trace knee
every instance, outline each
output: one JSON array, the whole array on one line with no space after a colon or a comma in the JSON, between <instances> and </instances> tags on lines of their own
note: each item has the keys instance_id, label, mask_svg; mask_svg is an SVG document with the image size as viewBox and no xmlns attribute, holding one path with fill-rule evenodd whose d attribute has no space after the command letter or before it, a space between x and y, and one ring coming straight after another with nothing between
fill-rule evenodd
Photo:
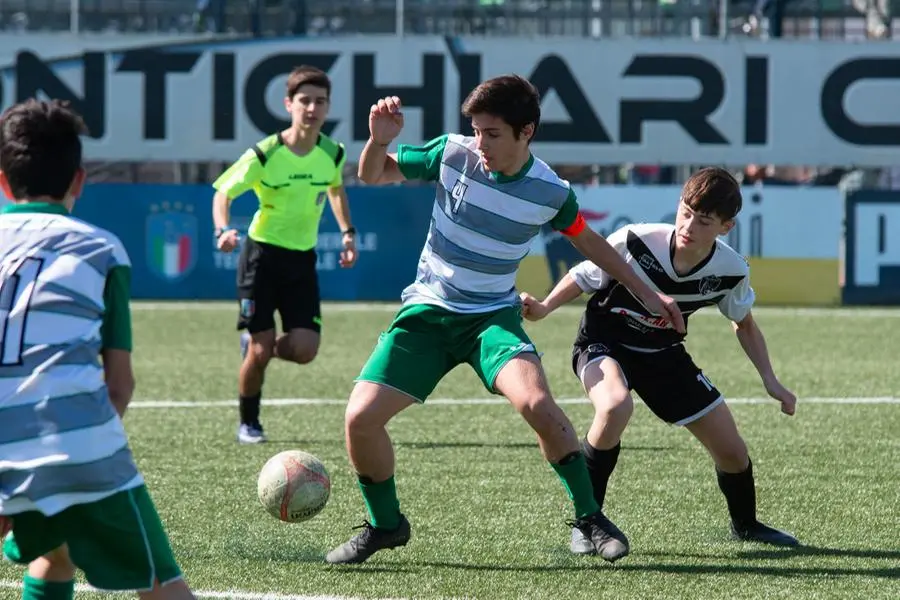
<instances>
[{"instance_id":1,"label":"knee","mask_svg":"<svg viewBox=\"0 0 900 600\"><path fill-rule=\"evenodd\" d=\"M725 443L719 444L712 452L716 464L721 470L731 473L736 473L743 472L749 466L749 453L745 442L740 436L736 436Z\"/></svg>"},{"instance_id":2,"label":"knee","mask_svg":"<svg viewBox=\"0 0 900 600\"><path fill-rule=\"evenodd\" d=\"M35 578L56 581L65 581L74 578L75 574L75 566L71 559L66 546L62 546L33 561L29 567L29 574Z\"/></svg>"},{"instance_id":3,"label":"knee","mask_svg":"<svg viewBox=\"0 0 900 600\"><path fill-rule=\"evenodd\" d=\"M375 398L369 394L354 391L349 400L345 413L345 427L347 434L353 436L364 435L371 430L383 427L385 423L380 422L377 413L374 409Z\"/></svg>"},{"instance_id":4,"label":"knee","mask_svg":"<svg viewBox=\"0 0 900 600\"><path fill-rule=\"evenodd\" d=\"M312 362L317 356L319 347L317 342L293 339L290 335L284 335L277 340L276 347L276 353L279 358L299 364L307 364Z\"/></svg>"},{"instance_id":5,"label":"knee","mask_svg":"<svg viewBox=\"0 0 900 600\"><path fill-rule=\"evenodd\" d=\"M316 357L318 353L318 347L314 346L303 346L295 349L291 358L294 363L301 364L307 364L312 362Z\"/></svg>"},{"instance_id":6,"label":"knee","mask_svg":"<svg viewBox=\"0 0 900 600\"><path fill-rule=\"evenodd\" d=\"M248 347L247 360L259 367L265 367L273 357L274 351L272 344L258 341L251 340L251 341Z\"/></svg>"},{"instance_id":7,"label":"knee","mask_svg":"<svg viewBox=\"0 0 900 600\"><path fill-rule=\"evenodd\" d=\"M634 404L630 391L624 386L616 385L604 390L603 397L594 402L595 408L595 418L599 418L606 421L627 422L633 414Z\"/></svg>"},{"instance_id":8,"label":"knee","mask_svg":"<svg viewBox=\"0 0 900 600\"><path fill-rule=\"evenodd\" d=\"M553 411L556 406L555 402L550 394L544 391L536 390L514 403L518 412L530 422L534 419L539 419L543 416L549 416Z\"/></svg>"}]
</instances>

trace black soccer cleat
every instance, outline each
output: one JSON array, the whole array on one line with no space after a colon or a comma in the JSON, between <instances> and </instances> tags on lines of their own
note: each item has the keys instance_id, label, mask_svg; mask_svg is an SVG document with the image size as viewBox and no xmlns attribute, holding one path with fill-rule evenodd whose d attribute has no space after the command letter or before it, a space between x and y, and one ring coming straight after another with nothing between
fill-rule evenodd
<instances>
[{"instance_id":1,"label":"black soccer cleat","mask_svg":"<svg viewBox=\"0 0 900 600\"><path fill-rule=\"evenodd\" d=\"M592 554L596 553L609 562L613 562L627 555L630 551L628 539L621 530L604 515L601 510L589 516L566 523L573 528L570 548L573 553L580 554Z\"/></svg>"},{"instance_id":2,"label":"black soccer cleat","mask_svg":"<svg viewBox=\"0 0 900 600\"><path fill-rule=\"evenodd\" d=\"M373 527L367 520L361 525L353 529L364 529L345 543L329 552L325 559L328 564L357 564L362 563L379 550L390 549L407 545L411 535L410 523L405 516L401 514L401 519L397 528L391 530Z\"/></svg>"},{"instance_id":3,"label":"black soccer cleat","mask_svg":"<svg viewBox=\"0 0 900 600\"><path fill-rule=\"evenodd\" d=\"M732 537L737 540L757 542L778 546L795 546L799 545L799 540L790 534L766 525L757 521L747 526L742 526L738 527L732 522L731 529Z\"/></svg>"}]
</instances>

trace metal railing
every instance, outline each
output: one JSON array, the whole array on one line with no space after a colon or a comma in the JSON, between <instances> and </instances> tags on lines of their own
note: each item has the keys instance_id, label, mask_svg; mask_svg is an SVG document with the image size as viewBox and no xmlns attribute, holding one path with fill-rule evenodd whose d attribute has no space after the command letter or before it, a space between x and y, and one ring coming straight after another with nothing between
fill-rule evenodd
<instances>
[{"instance_id":1,"label":"metal railing","mask_svg":"<svg viewBox=\"0 0 900 600\"><path fill-rule=\"evenodd\" d=\"M57 31L125 33L130 32L181 34L208 32L263 36L286 35L339 35L358 34L449 35L621 37L756 35L767 28L756 26L755 14L762 5L758 0L0 0L0 31ZM873 36L874 24L881 22L888 32L900 33L900 25L890 16L900 10L900 0L778 0L783 8L783 36L830 39L863 39ZM767 7L778 6L774 0Z\"/></svg>"}]
</instances>

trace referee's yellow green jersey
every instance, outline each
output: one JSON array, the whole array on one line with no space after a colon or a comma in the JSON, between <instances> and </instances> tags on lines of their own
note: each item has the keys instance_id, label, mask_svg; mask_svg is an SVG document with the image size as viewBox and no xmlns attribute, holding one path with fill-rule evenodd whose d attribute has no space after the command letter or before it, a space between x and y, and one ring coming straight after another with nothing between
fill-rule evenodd
<instances>
[{"instance_id":1,"label":"referee's yellow green jersey","mask_svg":"<svg viewBox=\"0 0 900 600\"><path fill-rule=\"evenodd\" d=\"M322 134L313 150L304 156L299 156L286 147L280 133L268 137L247 151L214 182L213 187L231 200L252 189L259 200L259 207L252 220L248 233L253 240L293 250L309 250L316 246L320 221L324 208L328 189L342 185L342 170L347 158L343 145Z\"/></svg>"}]
</instances>

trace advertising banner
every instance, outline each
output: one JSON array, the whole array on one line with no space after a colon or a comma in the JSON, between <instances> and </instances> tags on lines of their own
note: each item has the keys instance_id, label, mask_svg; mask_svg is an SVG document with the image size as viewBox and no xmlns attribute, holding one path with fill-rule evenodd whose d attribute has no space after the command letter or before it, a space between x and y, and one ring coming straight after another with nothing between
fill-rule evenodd
<instances>
[{"instance_id":1,"label":"advertising banner","mask_svg":"<svg viewBox=\"0 0 900 600\"><path fill-rule=\"evenodd\" d=\"M133 261L133 297L143 299L234 299L238 251L224 255L214 247L211 211L213 189L207 186L93 184L77 204L74 214L120 235ZM727 241L750 260L753 285L761 303L824 305L840 302L838 261L843 217L843 199L836 189L764 187L744 189L745 207ZM414 279L419 254L424 244L433 205L432 186L348 187L353 223L358 228L359 261L353 269L343 269L337 264L342 240L329 207L325 209L318 245L318 268L323 299L339 301L398 301L403 288ZM675 186L602 186L576 189L583 212L592 227L606 236L627 223L660 221L673 223L679 188ZM535 241L519 272L519 289L543 295L581 257L563 236L547 228ZM232 203L232 221L244 234L258 203L250 193ZM871 269L858 268L859 277L870 277Z\"/></svg>"},{"instance_id":2,"label":"advertising banner","mask_svg":"<svg viewBox=\"0 0 900 600\"><path fill-rule=\"evenodd\" d=\"M845 252L843 263L843 280L842 295L843 303L849 305L900 305L900 193L888 191L861 191L847 195Z\"/></svg>"},{"instance_id":3,"label":"advertising banner","mask_svg":"<svg viewBox=\"0 0 900 600\"><path fill-rule=\"evenodd\" d=\"M85 194L76 204L74 215L111 231L120 237L133 263L133 297L137 299L227 300L236 298L236 272L239 250L224 255L215 246L212 217L212 187L199 185L136 185L96 184L87 187ZM341 268L338 263L341 246L341 235L329 208L325 209L319 237L317 266L322 297L327 300L346 301L397 301L402 289L415 278L418 255L424 242L431 213L431 190L399 187L385 188L352 188L350 192L353 221L357 229L358 261L354 268ZM255 197L247 193L232 204L232 222L246 239L246 229L257 206Z\"/></svg>"},{"instance_id":4,"label":"advertising banner","mask_svg":"<svg viewBox=\"0 0 900 600\"><path fill-rule=\"evenodd\" d=\"M543 118L534 146L539 157L556 164L744 164L894 166L900 143L900 125L894 107L900 105L900 58L892 44L850 44L826 41L642 39L596 40L563 38L542 40L419 36L399 40L391 36L375 36L170 42L123 38L119 47L87 41L82 48L73 48L71 38L30 43L28 35L0 39L0 106L40 94L69 100L83 113L91 134L86 156L92 160L133 160L232 161L255 142L287 124L283 100L286 75L296 65L311 64L326 70L333 81L333 99L326 133L347 144L351 162L357 159L368 134L367 115L372 102L388 94L401 96L407 120L400 142L419 143L448 131L469 132L469 125L459 111L463 99L482 79L512 72L528 77L541 93Z\"/></svg>"}]
</instances>

